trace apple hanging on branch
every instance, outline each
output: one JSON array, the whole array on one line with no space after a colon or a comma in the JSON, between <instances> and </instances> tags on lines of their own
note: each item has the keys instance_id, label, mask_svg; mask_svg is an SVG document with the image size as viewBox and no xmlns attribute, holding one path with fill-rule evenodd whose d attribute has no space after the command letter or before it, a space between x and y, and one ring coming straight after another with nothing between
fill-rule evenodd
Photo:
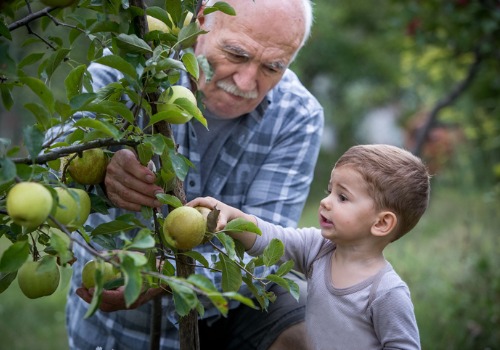
<instances>
[{"instance_id":1,"label":"apple hanging on branch","mask_svg":"<svg viewBox=\"0 0 500 350\"><path fill-rule=\"evenodd\" d=\"M55 257L47 255L36 261L28 261L23 264L18 271L17 277L19 286L23 294L30 299L34 299L51 295L56 291L60 281L60 272Z\"/></svg>"}]
</instances>

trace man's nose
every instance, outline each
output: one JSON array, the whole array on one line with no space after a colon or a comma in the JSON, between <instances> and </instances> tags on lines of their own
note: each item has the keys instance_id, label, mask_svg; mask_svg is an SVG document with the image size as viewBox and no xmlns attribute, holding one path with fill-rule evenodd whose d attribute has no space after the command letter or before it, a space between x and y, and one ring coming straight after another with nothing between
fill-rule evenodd
<instances>
[{"instance_id":1,"label":"man's nose","mask_svg":"<svg viewBox=\"0 0 500 350\"><path fill-rule=\"evenodd\" d=\"M238 70L233 76L233 80L236 85L241 91L246 92L254 91L257 87L258 69L257 65L250 63L246 63L248 64L241 65Z\"/></svg>"}]
</instances>

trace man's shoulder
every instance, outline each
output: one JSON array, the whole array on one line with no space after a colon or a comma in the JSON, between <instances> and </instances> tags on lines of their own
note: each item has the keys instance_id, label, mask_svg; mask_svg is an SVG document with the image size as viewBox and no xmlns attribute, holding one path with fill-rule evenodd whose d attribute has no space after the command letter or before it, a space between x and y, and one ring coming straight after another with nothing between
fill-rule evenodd
<instances>
[{"instance_id":1,"label":"man's shoulder","mask_svg":"<svg viewBox=\"0 0 500 350\"><path fill-rule=\"evenodd\" d=\"M271 103L279 106L280 102L284 102L288 105L301 105L306 107L309 109L320 109L321 105L316 98L302 83L296 73L289 69L287 69L279 83L272 89L268 96Z\"/></svg>"}]
</instances>

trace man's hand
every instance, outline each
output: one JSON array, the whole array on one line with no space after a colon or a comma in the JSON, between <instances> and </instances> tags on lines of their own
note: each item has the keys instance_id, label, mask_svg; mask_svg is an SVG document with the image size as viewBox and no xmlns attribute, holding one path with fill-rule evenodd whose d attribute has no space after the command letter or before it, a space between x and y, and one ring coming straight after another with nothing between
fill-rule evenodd
<instances>
[{"instance_id":1,"label":"man's hand","mask_svg":"<svg viewBox=\"0 0 500 350\"><path fill-rule=\"evenodd\" d=\"M154 183L156 178L154 172L147 167L141 165L136 156L131 150L123 149L116 152L111 159L107 168L105 180L106 191L109 199L115 206L132 211L141 211L141 206L160 207L161 203L154 196L158 193L163 193L163 189Z\"/></svg>"},{"instance_id":2,"label":"man's hand","mask_svg":"<svg viewBox=\"0 0 500 350\"><path fill-rule=\"evenodd\" d=\"M142 305L151 300L155 297L165 292L165 290L161 288L150 288L143 292L135 302L128 308L126 306L124 294L124 288L123 286L113 290L104 290L101 295L101 302L99 306L100 311L111 312L122 310L129 310L134 309ZM94 288L88 289L84 287L76 288L76 294L82 299L88 303L91 303L94 291Z\"/></svg>"}]
</instances>

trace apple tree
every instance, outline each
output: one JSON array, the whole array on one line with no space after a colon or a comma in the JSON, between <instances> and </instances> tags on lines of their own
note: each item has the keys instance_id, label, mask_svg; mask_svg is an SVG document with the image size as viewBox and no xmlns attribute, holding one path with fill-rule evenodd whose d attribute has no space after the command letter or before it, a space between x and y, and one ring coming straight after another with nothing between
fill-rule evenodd
<instances>
[{"instance_id":1,"label":"apple tree","mask_svg":"<svg viewBox=\"0 0 500 350\"><path fill-rule=\"evenodd\" d=\"M203 216L205 231L204 240L215 247L211 262L189 247L181 249L163 236L164 215L159 211L145 207L141 210L142 219L129 214L93 228L85 222L90 212L106 213L112 205L105 197L102 182L108 160L117 149L126 147L134 150L142 164L154 167L159 183L166 191L157 197L171 212L186 203L182 182L193 163L178 152L171 128L171 123L185 123L193 119L207 126L202 106L191 91L178 92L177 84L182 74L187 74L195 86L202 68L208 78L212 70L204 57L195 57L192 47L197 37L204 34L195 18L203 2L199 0L170 0L158 5L147 6L143 0L118 1L82 0L7 0L1 4L0 27L0 45L2 52L0 71L0 88L3 108L9 110L16 106L15 93L32 97L20 108L32 116L34 123L23 127L21 144L13 144L12 139L0 138L0 236L6 239L8 246L0 258L0 294L17 279L29 298L50 295L59 281L54 265L70 266L74 260L72 249L77 243L92 254L96 263L91 273L96 292L86 317L97 311L103 289L124 286L126 305L131 306L147 287L161 287L172 297L181 320L181 348L197 349L196 318L204 311L198 297L207 297L223 315L227 314L229 299L235 299L251 307L265 308L275 297L264 288L271 281L282 285L298 297L297 285L283 277L292 267L292 263L284 263L277 273L259 279L252 274L256 266L275 264L283 254L282 242L274 241L263 255L246 264L243 260L244 250L224 232L245 230L259 233L258 228L245 221L230 222L225 231L214 232L218 211L213 210ZM99 89L94 89L88 67L95 62L118 71L123 78ZM219 290L203 276L194 273L194 264L222 272L223 289ZM223 1L202 9L206 15L217 10L233 16L235 11ZM259 305L237 292L242 283L248 284ZM41 282L22 282L48 273L52 286ZM106 277L105 264L111 265L118 273L110 280ZM113 239L122 240L119 249L106 243ZM138 234L130 239L124 232L138 228ZM96 250L91 243L96 240L108 250ZM83 237L87 244L74 239L75 234ZM30 277L22 277L26 269Z\"/></svg>"}]
</instances>

